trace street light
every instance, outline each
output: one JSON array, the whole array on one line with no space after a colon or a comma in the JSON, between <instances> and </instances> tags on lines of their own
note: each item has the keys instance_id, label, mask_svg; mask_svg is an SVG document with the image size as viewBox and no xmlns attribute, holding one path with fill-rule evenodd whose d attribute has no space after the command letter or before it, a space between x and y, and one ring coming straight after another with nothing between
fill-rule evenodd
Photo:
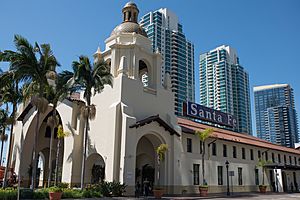
<instances>
[{"instance_id":1,"label":"street light","mask_svg":"<svg viewBox=\"0 0 300 200\"><path fill-rule=\"evenodd\" d=\"M227 175L227 196L230 196L229 180L229 164L228 160L226 160L225 165L226 165Z\"/></svg>"}]
</instances>

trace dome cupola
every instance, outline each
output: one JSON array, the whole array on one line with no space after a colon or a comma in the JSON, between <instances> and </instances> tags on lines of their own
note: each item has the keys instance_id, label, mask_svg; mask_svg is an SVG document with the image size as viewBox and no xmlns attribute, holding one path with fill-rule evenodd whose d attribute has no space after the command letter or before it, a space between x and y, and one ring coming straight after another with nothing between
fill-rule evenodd
<instances>
[{"instance_id":1,"label":"dome cupola","mask_svg":"<svg viewBox=\"0 0 300 200\"><path fill-rule=\"evenodd\" d=\"M123 22L132 22L137 23L137 19L139 11L135 3L131 2L129 2L123 7L122 11L123 15Z\"/></svg>"},{"instance_id":2,"label":"dome cupola","mask_svg":"<svg viewBox=\"0 0 300 200\"><path fill-rule=\"evenodd\" d=\"M123 22L119 25L112 31L111 36L116 35L120 33L136 33L144 36L147 37L147 33L144 30L138 23L138 17L139 11L136 4L132 2L127 2L129 3L126 3L122 10L123 16Z\"/></svg>"}]
</instances>

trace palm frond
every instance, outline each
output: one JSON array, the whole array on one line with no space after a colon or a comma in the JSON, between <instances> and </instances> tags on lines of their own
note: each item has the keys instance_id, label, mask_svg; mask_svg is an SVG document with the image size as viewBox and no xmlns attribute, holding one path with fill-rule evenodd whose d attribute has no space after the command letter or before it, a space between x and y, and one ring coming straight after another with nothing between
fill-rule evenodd
<instances>
[{"instance_id":1,"label":"palm frond","mask_svg":"<svg viewBox=\"0 0 300 200\"><path fill-rule=\"evenodd\" d=\"M162 144L158 146L156 150L156 152L160 161L163 161L165 158L165 154L168 149L168 145L166 144Z\"/></svg>"},{"instance_id":2,"label":"palm frond","mask_svg":"<svg viewBox=\"0 0 300 200\"><path fill-rule=\"evenodd\" d=\"M208 128L202 131L198 131L198 129L195 133L203 143L207 138L208 138L210 137L214 130L212 128Z\"/></svg>"}]
</instances>

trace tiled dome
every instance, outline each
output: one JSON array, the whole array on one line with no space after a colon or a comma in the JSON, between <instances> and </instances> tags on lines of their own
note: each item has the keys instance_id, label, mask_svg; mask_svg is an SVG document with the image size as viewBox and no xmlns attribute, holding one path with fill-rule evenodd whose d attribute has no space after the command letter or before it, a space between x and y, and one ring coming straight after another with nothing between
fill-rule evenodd
<instances>
[{"instance_id":1,"label":"tiled dome","mask_svg":"<svg viewBox=\"0 0 300 200\"><path fill-rule=\"evenodd\" d=\"M132 22L125 22L119 25L112 31L111 35L117 35L119 33L136 33L144 36L147 37L147 34L141 26L140 28L140 25L136 23Z\"/></svg>"}]
</instances>

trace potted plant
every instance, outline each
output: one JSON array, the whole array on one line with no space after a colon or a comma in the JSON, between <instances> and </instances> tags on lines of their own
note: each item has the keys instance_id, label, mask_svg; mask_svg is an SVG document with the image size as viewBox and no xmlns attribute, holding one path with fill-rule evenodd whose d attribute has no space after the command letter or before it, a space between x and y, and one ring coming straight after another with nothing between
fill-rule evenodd
<instances>
[{"instance_id":1,"label":"potted plant","mask_svg":"<svg viewBox=\"0 0 300 200\"><path fill-rule=\"evenodd\" d=\"M62 188L55 186L51 187L49 189L49 200L60 200L63 192Z\"/></svg>"},{"instance_id":2,"label":"potted plant","mask_svg":"<svg viewBox=\"0 0 300 200\"><path fill-rule=\"evenodd\" d=\"M213 132L213 130L212 128L208 128L202 131L196 131L195 134L197 135L201 142L200 145L201 145L200 147L202 150L202 185L199 186L200 197L201 196L207 196L208 194L208 185L205 179L205 142L210 136Z\"/></svg>"},{"instance_id":3,"label":"potted plant","mask_svg":"<svg viewBox=\"0 0 300 200\"><path fill-rule=\"evenodd\" d=\"M160 199L163 195L165 191L164 192L164 188L160 187L160 165L163 160L164 162L165 156L165 154L168 149L168 145L166 144L161 144L161 145L157 147L156 151L158 164L157 182L158 184L155 188L154 186L153 193L155 198Z\"/></svg>"},{"instance_id":4,"label":"potted plant","mask_svg":"<svg viewBox=\"0 0 300 200\"><path fill-rule=\"evenodd\" d=\"M260 158L258 162L257 167L261 167L262 169L262 183L263 184L259 185L259 191L262 193L266 193L267 185L264 184L264 179L265 175L264 177L266 166L266 164L270 163L270 162Z\"/></svg>"}]
</instances>

